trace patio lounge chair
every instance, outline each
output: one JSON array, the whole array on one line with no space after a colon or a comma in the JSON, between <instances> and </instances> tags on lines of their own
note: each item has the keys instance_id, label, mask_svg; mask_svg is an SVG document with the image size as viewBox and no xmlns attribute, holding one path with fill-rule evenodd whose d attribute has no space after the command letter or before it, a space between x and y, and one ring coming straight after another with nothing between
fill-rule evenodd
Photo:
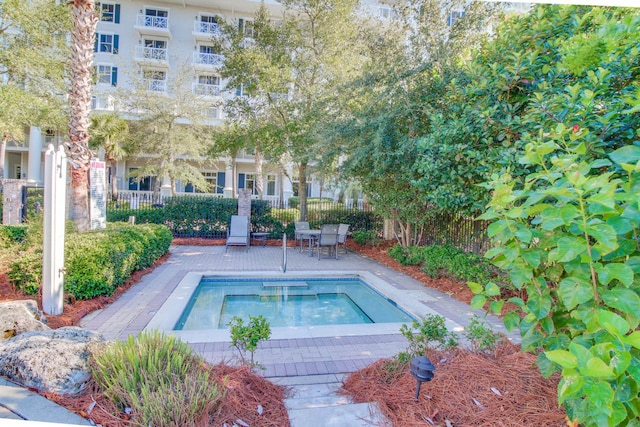
<instances>
[{"instance_id":1,"label":"patio lounge chair","mask_svg":"<svg viewBox=\"0 0 640 427\"><path fill-rule=\"evenodd\" d=\"M328 252L328 256L331 256L332 252L335 252L335 258L338 259L338 255L337 251L338 247L338 224L324 224L321 228L321 232L320 234L314 243L314 247L318 249L318 259L322 258L321 257L321 251L322 247L326 247Z\"/></svg>"},{"instance_id":2,"label":"patio lounge chair","mask_svg":"<svg viewBox=\"0 0 640 427\"><path fill-rule=\"evenodd\" d=\"M310 228L309 222L303 221L299 221L294 223L295 227L294 238L294 249L297 244L297 241L300 240L300 248L302 252L302 250L304 237L300 232L300 231L305 230L309 230Z\"/></svg>"},{"instance_id":3,"label":"patio lounge chair","mask_svg":"<svg viewBox=\"0 0 640 427\"><path fill-rule=\"evenodd\" d=\"M227 237L225 251L226 252L229 246L246 246L246 250L248 251L250 245L249 222L248 216L244 216L232 215L230 225L227 231Z\"/></svg>"},{"instance_id":4,"label":"patio lounge chair","mask_svg":"<svg viewBox=\"0 0 640 427\"><path fill-rule=\"evenodd\" d=\"M340 224L338 228L338 248L341 244L343 247L345 255L347 252L346 243L347 239L347 235L349 228L349 224Z\"/></svg>"}]
</instances>

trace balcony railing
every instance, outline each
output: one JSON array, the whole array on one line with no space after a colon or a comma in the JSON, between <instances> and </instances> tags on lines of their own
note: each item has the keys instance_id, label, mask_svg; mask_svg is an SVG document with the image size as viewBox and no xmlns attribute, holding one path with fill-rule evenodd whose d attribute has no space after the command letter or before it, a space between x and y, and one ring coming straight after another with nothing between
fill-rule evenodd
<instances>
[{"instance_id":1,"label":"balcony railing","mask_svg":"<svg viewBox=\"0 0 640 427\"><path fill-rule=\"evenodd\" d=\"M167 61L168 53L166 48L159 48L140 46L136 46L135 53L135 58L139 60L165 61Z\"/></svg>"},{"instance_id":2,"label":"balcony railing","mask_svg":"<svg viewBox=\"0 0 640 427\"><path fill-rule=\"evenodd\" d=\"M137 17L136 25L141 27L161 29L167 29L168 31L169 25L169 21L168 17L155 16L151 16L143 14L138 14Z\"/></svg>"},{"instance_id":3,"label":"balcony railing","mask_svg":"<svg viewBox=\"0 0 640 427\"><path fill-rule=\"evenodd\" d=\"M219 24L210 22L195 21L194 24L194 33L198 33L207 34L212 36L215 35L219 35L221 31Z\"/></svg>"},{"instance_id":4,"label":"balcony railing","mask_svg":"<svg viewBox=\"0 0 640 427\"><path fill-rule=\"evenodd\" d=\"M219 96L221 90L219 85L207 84L193 83L193 93L198 95L205 96Z\"/></svg>"},{"instance_id":5,"label":"balcony railing","mask_svg":"<svg viewBox=\"0 0 640 427\"><path fill-rule=\"evenodd\" d=\"M214 67L222 67L224 60L224 56L222 55L210 53L194 52L193 57L193 63L197 65L202 65Z\"/></svg>"},{"instance_id":6,"label":"balcony railing","mask_svg":"<svg viewBox=\"0 0 640 427\"><path fill-rule=\"evenodd\" d=\"M154 92L166 92L166 81L164 80L148 79L144 81L146 82L147 90Z\"/></svg>"}]
</instances>

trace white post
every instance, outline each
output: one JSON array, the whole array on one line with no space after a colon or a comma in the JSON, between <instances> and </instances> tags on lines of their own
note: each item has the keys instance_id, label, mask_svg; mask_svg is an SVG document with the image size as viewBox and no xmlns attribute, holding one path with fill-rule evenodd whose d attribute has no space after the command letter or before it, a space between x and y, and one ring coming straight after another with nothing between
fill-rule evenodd
<instances>
[{"instance_id":1,"label":"white post","mask_svg":"<svg viewBox=\"0 0 640 427\"><path fill-rule=\"evenodd\" d=\"M29 152L27 175L28 182L39 184L42 182L40 174L41 163L42 143L43 139L41 129L35 126L31 126L29 133Z\"/></svg>"},{"instance_id":2,"label":"white post","mask_svg":"<svg viewBox=\"0 0 640 427\"><path fill-rule=\"evenodd\" d=\"M62 145L56 153L52 144L50 144L45 154L45 160L44 223L43 272L42 307L45 314L58 315L63 313L64 252L65 222L66 182L66 156Z\"/></svg>"}]
</instances>

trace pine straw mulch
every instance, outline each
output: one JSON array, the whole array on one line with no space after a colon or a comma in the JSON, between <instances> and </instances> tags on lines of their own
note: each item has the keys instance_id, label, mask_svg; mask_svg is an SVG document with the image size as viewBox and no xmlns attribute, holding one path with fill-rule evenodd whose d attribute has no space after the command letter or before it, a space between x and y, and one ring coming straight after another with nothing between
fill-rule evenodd
<instances>
[{"instance_id":1,"label":"pine straw mulch","mask_svg":"<svg viewBox=\"0 0 640 427\"><path fill-rule=\"evenodd\" d=\"M286 408L283 403L286 388L274 384L255 374L246 366L234 367L223 364L219 364L210 367L213 379L224 392L224 397L198 422L194 422L193 426L219 426L248 425L254 427L289 427L289 421ZM55 402L104 427L125 427L139 425L135 418L135 414L127 414L123 410L106 398L99 386L92 379L86 388L81 394L73 396L64 396L53 393L42 393L44 397Z\"/></svg>"},{"instance_id":2,"label":"pine straw mulch","mask_svg":"<svg viewBox=\"0 0 640 427\"><path fill-rule=\"evenodd\" d=\"M536 359L535 355L523 353L513 344L505 343L491 356L457 349L450 352L430 351L427 355L436 368L432 382L423 383L418 401L414 400L417 383L406 365L392 373L386 368L391 360L380 360L348 377L343 384L344 393L350 395L357 402L376 402L394 426L405 427L437 425L442 426L499 426L503 427L528 426L560 426L567 425L565 412L558 407L556 389L559 375L547 380L543 379L535 365Z\"/></svg>"}]
</instances>

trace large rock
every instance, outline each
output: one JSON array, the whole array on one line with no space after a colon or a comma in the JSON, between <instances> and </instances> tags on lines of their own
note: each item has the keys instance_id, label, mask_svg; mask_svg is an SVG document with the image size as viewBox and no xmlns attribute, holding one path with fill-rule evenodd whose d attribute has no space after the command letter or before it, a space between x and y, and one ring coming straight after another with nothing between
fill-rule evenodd
<instances>
[{"instance_id":1,"label":"large rock","mask_svg":"<svg viewBox=\"0 0 640 427\"><path fill-rule=\"evenodd\" d=\"M27 331L37 331L50 330L50 328L43 323L45 319L42 312L38 309L37 303L33 300L22 300L20 301L12 301L0 302L0 339L6 339Z\"/></svg>"},{"instance_id":2,"label":"large rock","mask_svg":"<svg viewBox=\"0 0 640 427\"><path fill-rule=\"evenodd\" d=\"M60 394L74 394L80 392L85 386L90 377L89 364L90 350L93 346L100 345L104 340L101 334L76 327L64 327L55 330L26 332L0 342L0 374L24 386L42 391L53 392Z\"/></svg>"}]
</instances>

